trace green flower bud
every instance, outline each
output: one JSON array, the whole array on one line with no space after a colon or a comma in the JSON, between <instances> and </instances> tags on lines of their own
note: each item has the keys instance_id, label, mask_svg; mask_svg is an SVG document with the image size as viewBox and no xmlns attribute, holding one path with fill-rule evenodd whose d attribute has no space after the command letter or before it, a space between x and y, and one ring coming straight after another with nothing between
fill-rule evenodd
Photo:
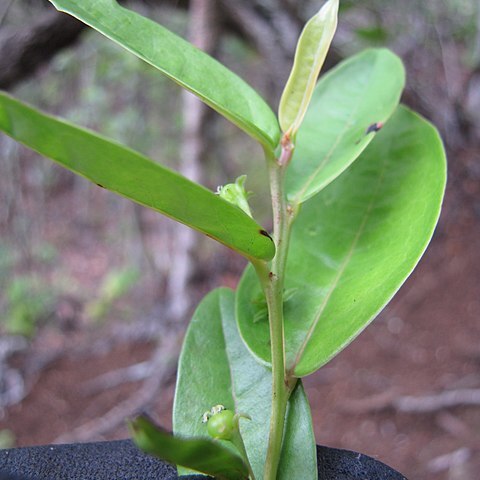
<instances>
[{"instance_id":1,"label":"green flower bud","mask_svg":"<svg viewBox=\"0 0 480 480\"><path fill-rule=\"evenodd\" d=\"M223 410L215 414L210 417L207 424L207 430L210 436L216 439L231 440L233 436L238 430L238 420L235 416L232 410Z\"/></svg>"}]
</instances>

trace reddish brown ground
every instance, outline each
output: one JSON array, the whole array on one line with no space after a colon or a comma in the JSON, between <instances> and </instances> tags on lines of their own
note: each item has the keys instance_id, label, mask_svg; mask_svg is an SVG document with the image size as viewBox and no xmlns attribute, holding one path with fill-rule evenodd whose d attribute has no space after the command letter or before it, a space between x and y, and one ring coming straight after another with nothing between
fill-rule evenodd
<instances>
[{"instance_id":1,"label":"reddish brown ground","mask_svg":"<svg viewBox=\"0 0 480 480\"><path fill-rule=\"evenodd\" d=\"M356 341L329 364L305 381L311 403L318 443L360 451L378 458L401 471L411 480L480 479L480 406L445 408L431 414L400 413L391 408L374 410L375 402L379 395L428 395L451 389L480 388L480 239L480 221L474 207L480 196L477 186L457 178L456 184L450 188L440 226L432 244L418 268L399 294L375 322ZM100 417L111 408L139 389L139 383L129 384L91 395L86 392L85 382L105 372L148 359L153 347L147 343L125 343L115 346L111 351L83 354L99 335L99 330L82 329L64 334L47 331L42 339L43 343L52 347L70 345L77 353L62 356L42 370L30 394L18 405L9 408L0 423L0 428L9 428L15 432L18 446L48 443L95 417ZM168 428L172 402L173 380L159 394L154 411L158 419ZM463 448L466 457L458 464L452 463L448 468L436 470L431 461ZM108 439L127 437L127 431L123 426L103 437ZM21 364L22 357L15 360Z\"/></svg>"}]
</instances>

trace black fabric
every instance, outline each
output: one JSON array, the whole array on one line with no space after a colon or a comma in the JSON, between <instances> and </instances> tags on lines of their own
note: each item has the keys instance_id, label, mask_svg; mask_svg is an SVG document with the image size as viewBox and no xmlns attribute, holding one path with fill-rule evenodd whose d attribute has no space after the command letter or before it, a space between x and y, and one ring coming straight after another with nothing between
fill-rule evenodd
<instances>
[{"instance_id":1,"label":"black fabric","mask_svg":"<svg viewBox=\"0 0 480 480\"><path fill-rule=\"evenodd\" d=\"M403 475L381 462L360 453L321 446L317 446L318 470L318 476L319 480L408 480Z\"/></svg>"},{"instance_id":2,"label":"black fabric","mask_svg":"<svg viewBox=\"0 0 480 480\"><path fill-rule=\"evenodd\" d=\"M174 467L139 451L130 440L67 445L57 445L0 450L0 480L174 480L178 478ZM407 480L402 475L382 463L362 454L348 451L319 446L317 449L319 469L319 480ZM199 480L209 478L199 475L181 477L182 480Z\"/></svg>"},{"instance_id":3,"label":"black fabric","mask_svg":"<svg viewBox=\"0 0 480 480\"><path fill-rule=\"evenodd\" d=\"M177 480L176 469L168 464L140 452L130 440L121 441L88 443L82 444L29 447L6 450L0 450L0 472L4 471L12 476L11 480L18 480L12 475L17 475L24 480L149 480Z\"/></svg>"}]
</instances>

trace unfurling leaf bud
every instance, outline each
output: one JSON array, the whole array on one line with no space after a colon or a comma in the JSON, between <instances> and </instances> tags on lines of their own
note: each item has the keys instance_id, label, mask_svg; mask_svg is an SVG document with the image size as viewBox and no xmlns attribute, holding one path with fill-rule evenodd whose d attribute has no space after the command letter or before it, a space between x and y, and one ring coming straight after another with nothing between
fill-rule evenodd
<instances>
[{"instance_id":1,"label":"unfurling leaf bud","mask_svg":"<svg viewBox=\"0 0 480 480\"><path fill-rule=\"evenodd\" d=\"M245 189L246 175L242 175L236 179L235 183L231 183L224 186L219 186L216 193L222 198L230 203L234 204L240 208L248 215L252 217L248 202L248 198L249 194Z\"/></svg>"}]
</instances>

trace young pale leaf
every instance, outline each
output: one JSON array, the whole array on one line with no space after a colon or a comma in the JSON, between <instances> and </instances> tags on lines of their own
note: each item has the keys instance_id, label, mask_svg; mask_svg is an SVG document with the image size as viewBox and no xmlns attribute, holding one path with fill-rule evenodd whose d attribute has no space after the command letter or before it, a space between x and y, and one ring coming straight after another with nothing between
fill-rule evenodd
<instances>
[{"instance_id":1,"label":"young pale leaf","mask_svg":"<svg viewBox=\"0 0 480 480\"><path fill-rule=\"evenodd\" d=\"M295 54L293 67L282 95L279 107L279 120L282 131L290 137L294 137L301 124L310 101L319 73L324 62L336 29L339 4L339 0L328 0L322 7L319 12L308 21L303 30L298 42Z\"/></svg>"},{"instance_id":2,"label":"young pale leaf","mask_svg":"<svg viewBox=\"0 0 480 480\"><path fill-rule=\"evenodd\" d=\"M304 202L322 190L348 167L360 154L375 136L375 127L385 123L397 107L405 81L405 73L401 60L393 53L384 49L370 49L352 57L337 66L321 78L315 90L304 120L298 132L293 159L287 172L286 185L289 200L293 205Z\"/></svg>"},{"instance_id":3,"label":"young pale leaf","mask_svg":"<svg viewBox=\"0 0 480 480\"><path fill-rule=\"evenodd\" d=\"M326 363L353 340L385 306L409 275L421 257L431 237L439 215L446 179L445 153L436 129L424 119L404 107L400 107L357 161L334 182L302 207L293 229L290 252L286 270L286 289L296 289L292 298L284 305L286 356L287 367L294 375L301 377L311 373ZM264 322L252 323L255 307L252 299L257 299L260 289L253 270L249 267L242 278L237 295L237 316L242 336L250 349L262 360L269 361L270 355L268 326Z\"/></svg>"},{"instance_id":4,"label":"young pale leaf","mask_svg":"<svg viewBox=\"0 0 480 480\"><path fill-rule=\"evenodd\" d=\"M175 172L165 168L138 153L88 130L70 124L42 113L1 92L0 93L0 130L26 146L50 158L70 170L87 178L100 186L110 190L162 213L207 235L249 257L269 259L275 254L273 242L259 225L242 211L203 187L194 183Z\"/></svg>"},{"instance_id":5,"label":"young pale leaf","mask_svg":"<svg viewBox=\"0 0 480 480\"><path fill-rule=\"evenodd\" d=\"M231 121L271 151L276 147L279 137L279 129L276 117L264 100L246 83L231 71L211 57L180 37L171 32L155 22L121 6L114 0L49 0L57 9L70 14L93 28L158 69L169 78L196 95L204 102Z\"/></svg>"},{"instance_id":6,"label":"young pale leaf","mask_svg":"<svg viewBox=\"0 0 480 480\"><path fill-rule=\"evenodd\" d=\"M217 442L202 438L186 438L176 437L156 427L148 418L141 416L130 422L130 428L134 441L140 449L170 463L187 466L195 470L215 477L220 480L248 480L248 470L242 459L236 454L225 448Z\"/></svg>"},{"instance_id":7,"label":"young pale leaf","mask_svg":"<svg viewBox=\"0 0 480 480\"><path fill-rule=\"evenodd\" d=\"M250 415L251 420L240 420L240 429L254 474L257 480L262 478L268 440L271 396L271 371L257 363L245 346L240 337L236 325L234 307L235 301L233 292L227 289L218 289L206 296L195 313L186 335L180 359L175 397L173 422L175 435L202 437L208 436L206 426L200 422L202 413L219 403L232 410ZM286 430L279 476L281 480L297 479L316 480L316 452L308 402L300 383L292 394L289 402ZM179 469L180 474L191 473L184 469ZM229 442L221 442L227 447Z\"/></svg>"}]
</instances>

